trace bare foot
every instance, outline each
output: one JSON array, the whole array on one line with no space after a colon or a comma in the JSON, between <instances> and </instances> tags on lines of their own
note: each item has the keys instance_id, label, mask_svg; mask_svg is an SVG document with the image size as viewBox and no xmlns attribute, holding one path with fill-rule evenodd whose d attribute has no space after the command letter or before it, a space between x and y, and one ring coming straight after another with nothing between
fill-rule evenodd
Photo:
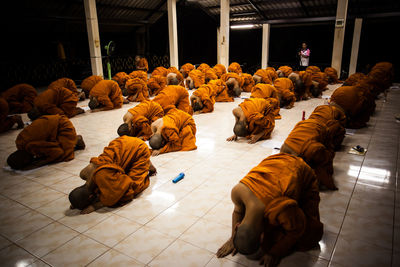
<instances>
[{"instance_id":1,"label":"bare foot","mask_svg":"<svg viewBox=\"0 0 400 267\"><path fill-rule=\"evenodd\" d=\"M235 135L232 136L226 139L228 141L236 141L237 140L237 136Z\"/></svg>"}]
</instances>

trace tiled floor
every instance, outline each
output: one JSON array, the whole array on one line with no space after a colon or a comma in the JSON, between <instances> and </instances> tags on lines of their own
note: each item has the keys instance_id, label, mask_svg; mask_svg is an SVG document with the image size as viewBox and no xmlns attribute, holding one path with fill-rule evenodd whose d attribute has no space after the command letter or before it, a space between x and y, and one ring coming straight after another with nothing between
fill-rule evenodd
<instances>
[{"instance_id":1,"label":"tiled floor","mask_svg":"<svg viewBox=\"0 0 400 267\"><path fill-rule=\"evenodd\" d=\"M84 182L78 177L79 171L113 139L124 114L134 104L129 104L118 110L84 114L72 119L78 133L83 135L87 145L86 150L77 152L74 161L56 164L27 172L14 172L0 168L0 266L86 266L258 266L258 262L251 261L240 255L219 260L215 256L216 250L229 238L232 206L230 199L230 190L249 170L267 156L279 152L273 148L279 147L295 124L301 119L303 110L309 115L316 106L324 103L323 98L299 102L290 110L281 110L282 120L278 120L271 139L251 145L242 140L235 143L225 142L226 138L231 135L234 121L231 111L243 99L236 99L235 103L216 103L214 113L196 115L198 149L194 151L164 154L151 159L159 171L151 180L151 186L130 204L118 209L105 208L88 215L81 215L76 211L69 210L68 194L70 190ZM335 177L339 190L334 192L321 192L320 212L326 231L319 248L305 253L295 253L281 261L281 266L400 266L400 195L397 187L400 124L395 121L394 114L400 113L400 91L392 90L388 96L388 101L378 100L376 113L366 128L346 136L341 151L337 153L334 161ZM0 162L4 167L7 155L15 150L14 141L19 131L15 130L0 136ZM357 144L368 147L366 157L347 154L349 148ZM185 179L176 184L170 182L179 172L185 172ZM324 94L331 94L335 85Z\"/></svg>"}]
</instances>

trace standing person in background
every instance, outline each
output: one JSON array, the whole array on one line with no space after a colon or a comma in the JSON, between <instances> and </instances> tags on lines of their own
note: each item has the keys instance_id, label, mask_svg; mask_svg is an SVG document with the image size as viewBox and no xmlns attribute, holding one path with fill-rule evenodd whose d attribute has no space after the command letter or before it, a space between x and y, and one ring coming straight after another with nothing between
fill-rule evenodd
<instances>
[{"instance_id":1,"label":"standing person in background","mask_svg":"<svg viewBox=\"0 0 400 267\"><path fill-rule=\"evenodd\" d=\"M299 53L298 51L299 59L300 59L299 64L299 70L305 70L309 65L310 50L307 48L307 44L304 42L302 43L302 47L301 49Z\"/></svg>"}]
</instances>

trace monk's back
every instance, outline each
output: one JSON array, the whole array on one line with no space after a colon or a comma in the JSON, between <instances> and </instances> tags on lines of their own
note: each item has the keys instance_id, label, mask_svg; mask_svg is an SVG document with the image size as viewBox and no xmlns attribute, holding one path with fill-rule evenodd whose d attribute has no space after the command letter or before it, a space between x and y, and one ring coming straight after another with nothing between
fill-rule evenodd
<instances>
[{"instance_id":1,"label":"monk's back","mask_svg":"<svg viewBox=\"0 0 400 267\"><path fill-rule=\"evenodd\" d=\"M294 89L294 87L292 81L288 78L276 78L274 82L274 86L277 90L281 92L282 91L286 90L293 91Z\"/></svg>"},{"instance_id":2,"label":"monk's back","mask_svg":"<svg viewBox=\"0 0 400 267\"><path fill-rule=\"evenodd\" d=\"M46 112L43 110L41 110L41 108L45 108L48 104L55 104L53 105L59 106L64 103L69 102L78 102L78 99L76 95L72 92L66 88L62 87L58 87L56 88L48 89L43 92L36 97L34 103L42 112Z\"/></svg>"},{"instance_id":3,"label":"monk's back","mask_svg":"<svg viewBox=\"0 0 400 267\"><path fill-rule=\"evenodd\" d=\"M290 133L285 142L288 146L297 152L301 154L301 150L305 148L303 144L310 142L319 142L325 145L327 130L325 124L322 123L314 119L307 119L296 124L294 128Z\"/></svg>"},{"instance_id":4,"label":"monk's back","mask_svg":"<svg viewBox=\"0 0 400 267\"><path fill-rule=\"evenodd\" d=\"M191 115L181 110L174 108L170 110L169 110L167 114L163 117L163 122L164 122L163 126L164 130L166 128L175 128L175 127L180 130L181 129L185 126L189 124L193 124L194 126L194 121Z\"/></svg>"},{"instance_id":5,"label":"monk's back","mask_svg":"<svg viewBox=\"0 0 400 267\"><path fill-rule=\"evenodd\" d=\"M146 117L149 121L152 121L152 117L160 115L163 114L163 110L161 106L157 103L153 101L147 100L145 100L134 107L128 110L132 115L133 117L142 116Z\"/></svg>"},{"instance_id":6,"label":"monk's back","mask_svg":"<svg viewBox=\"0 0 400 267\"><path fill-rule=\"evenodd\" d=\"M344 112L342 111L337 107L330 105L321 105L316 107L310 116L309 119L314 119L324 123L326 123L330 120L336 120L343 126L345 126L346 122L346 117Z\"/></svg>"},{"instance_id":7,"label":"monk's back","mask_svg":"<svg viewBox=\"0 0 400 267\"><path fill-rule=\"evenodd\" d=\"M248 98L250 99L246 99L240 104L239 105L242 109L247 119L249 117L254 113L258 113L256 112L263 113L266 108L269 104L268 101L262 98Z\"/></svg>"}]
</instances>

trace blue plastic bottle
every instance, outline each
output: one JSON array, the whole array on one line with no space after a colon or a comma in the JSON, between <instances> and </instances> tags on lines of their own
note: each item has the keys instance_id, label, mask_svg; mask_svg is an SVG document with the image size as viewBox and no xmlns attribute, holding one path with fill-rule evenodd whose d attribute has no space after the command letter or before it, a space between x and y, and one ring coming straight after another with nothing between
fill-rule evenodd
<instances>
[{"instance_id":1,"label":"blue plastic bottle","mask_svg":"<svg viewBox=\"0 0 400 267\"><path fill-rule=\"evenodd\" d=\"M172 180L173 183L176 183L183 179L185 175L184 173L180 173L177 177Z\"/></svg>"}]
</instances>

